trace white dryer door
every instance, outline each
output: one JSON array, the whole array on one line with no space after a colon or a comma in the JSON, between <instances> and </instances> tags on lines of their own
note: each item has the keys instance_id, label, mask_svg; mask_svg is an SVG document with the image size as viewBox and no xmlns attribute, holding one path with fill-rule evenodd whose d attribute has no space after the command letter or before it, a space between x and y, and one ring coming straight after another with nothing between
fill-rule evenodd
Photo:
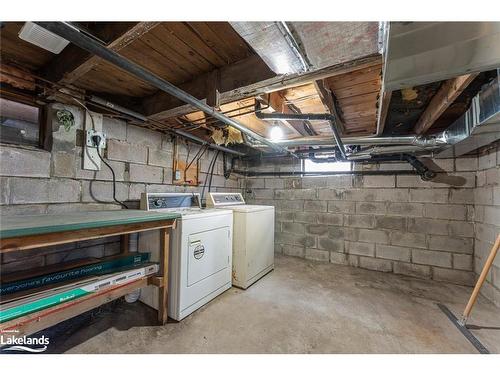
<instances>
[{"instance_id":1,"label":"white dryer door","mask_svg":"<svg viewBox=\"0 0 500 375\"><path fill-rule=\"evenodd\" d=\"M231 266L230 261L231 246L230 241L230 231L229 226L203 232L192 234L188 236L188 261L187 286L190 287L199 282Z\"/></svg>"}]
</instances>

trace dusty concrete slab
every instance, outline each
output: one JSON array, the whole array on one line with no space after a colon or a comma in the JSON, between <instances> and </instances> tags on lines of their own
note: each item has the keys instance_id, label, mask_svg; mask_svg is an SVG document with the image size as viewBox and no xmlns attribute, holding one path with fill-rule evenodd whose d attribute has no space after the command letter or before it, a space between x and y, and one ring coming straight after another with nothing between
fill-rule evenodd
<instances>
[{"instance_id":1,"label":"dusty concrete slab","mask_svg":"<svg viewBox=\"0 0 500 375\"><path fill-rule=\"evenodd\" d=\"M50 352L85 353L476 353L475 349L458 331L436 305L437 301L443 303L456 313L460 312L468 299L471 288L330 264L320 263L289 257L277 257L275 270L246 291L233 288L179 323L172 322L163 327L155 326L155 312L140 303L128 305L124 303L117 304L109 311L99 314L79 328L73 327L56 340ZM472 331L491 352L500 353L500 310L481 296L469 323L477 327Z\"/></svg>"}]
</instances>

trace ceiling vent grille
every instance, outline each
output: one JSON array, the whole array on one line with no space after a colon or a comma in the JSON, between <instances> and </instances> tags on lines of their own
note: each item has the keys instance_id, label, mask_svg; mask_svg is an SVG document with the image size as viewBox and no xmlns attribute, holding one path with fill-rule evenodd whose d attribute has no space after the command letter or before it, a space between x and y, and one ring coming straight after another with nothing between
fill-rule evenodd
<instances>
[{"instance_id":1,"label":"ceiling vent grille","mask_svg":"<svg viewBox=\"0 0 500 375\"><path fill-rule=\"evenodd\" d=\"M26 22L23 26L19 34L20 38L39 47L49 51L53 53L58 54L69 44L69 41L31 22Z\"/></svg>"}]
</instances>

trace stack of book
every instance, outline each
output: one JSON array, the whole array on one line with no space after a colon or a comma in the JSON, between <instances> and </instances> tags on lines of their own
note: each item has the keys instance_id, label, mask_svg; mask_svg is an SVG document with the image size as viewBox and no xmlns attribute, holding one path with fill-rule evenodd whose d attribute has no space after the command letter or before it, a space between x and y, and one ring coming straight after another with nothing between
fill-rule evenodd
<instances>
[{"instance_id":1,"label":"stack of book","mask_svg":"<svg viewBox=\"0 0 500 375\"><path fill-rule=\"evenodd\" d=\"M158 264L149 262L150 253L137 253L132 255L121 256L100 260L95 259L81 262L76 266L66 265L65 269L44 274L42 269L32 272L30 277L19 278L19 275L9 275L0 284L0 323L4 322L69 301L115 286L129 283L156 273L159 268Z\"/></svg>"}]
</instances>

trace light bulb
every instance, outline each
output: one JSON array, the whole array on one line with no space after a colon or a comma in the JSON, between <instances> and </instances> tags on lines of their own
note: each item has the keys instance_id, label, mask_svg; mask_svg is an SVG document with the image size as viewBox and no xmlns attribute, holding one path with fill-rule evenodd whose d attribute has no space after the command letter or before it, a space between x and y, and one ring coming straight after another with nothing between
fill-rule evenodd
<instances>
[{"instance_id":1,"label":"light bulb","mask_svg":"<svg viewBox=\"0 0 500 375\"><path fill-rule=\"evenodd\" d=\"M270 135L271 140L279 140L283 138L283 133L282 129L278 126L274 126L271 128Z\"/></svg>"}]
</instances>

